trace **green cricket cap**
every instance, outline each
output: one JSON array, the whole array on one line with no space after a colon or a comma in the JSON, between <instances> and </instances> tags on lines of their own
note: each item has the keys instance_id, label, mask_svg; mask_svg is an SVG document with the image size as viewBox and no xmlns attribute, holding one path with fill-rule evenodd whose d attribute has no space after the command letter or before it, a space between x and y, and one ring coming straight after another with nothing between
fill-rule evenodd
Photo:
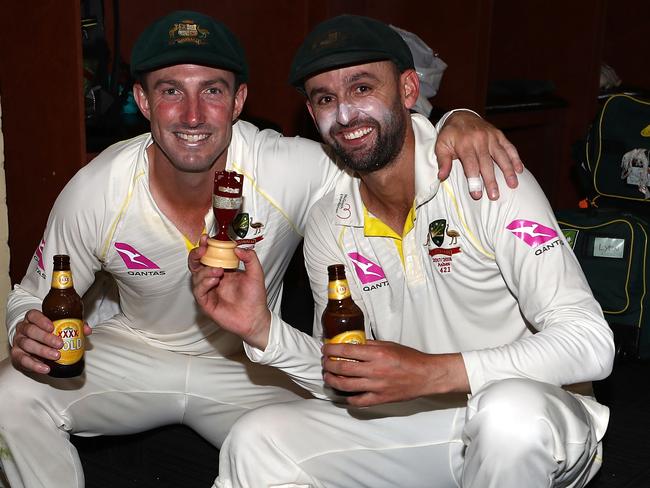
<instances>
[{"instance_id":1,"label":"green cricket cap","mask_svg":"<svg viewBox=\"0 0 650 488\"><path fill-rule=\"evenodd\" d=\"M393 61L400 72L414 68L414 61L409 47L399 34L383 22L368 17L352 15L341 15L318 24L307 36L295 55L290 68L289 83L302 91L305 79L323 72L338 68L376 61L387 60Z\"/></svg>"},{"instance_id":2,"label":"green cricket cap","mask_svg":"<svg viewBox=\"0 0 650 488\"><path fill-rule=\"evenodd\" d=\"M239 82L247 82L249 72L244 50L235 35L222 23L206 15L191 11L175 11L151 23L140 35L134 45L131 56L131 73L135 77L147 72L168 66L180 64L195 64L218 68L233 72Z\"/></svg>"}]
</instances>

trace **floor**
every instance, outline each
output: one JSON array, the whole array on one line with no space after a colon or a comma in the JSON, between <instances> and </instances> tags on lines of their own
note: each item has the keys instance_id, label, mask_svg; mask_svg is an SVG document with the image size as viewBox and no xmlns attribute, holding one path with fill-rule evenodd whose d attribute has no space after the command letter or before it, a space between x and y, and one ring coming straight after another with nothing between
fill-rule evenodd
<instances>
[{"instance_id":1,"label":"floor","mask_svg":"<svg viewBox=\"0 0 650 488\"><path fill-rule=\"evenodd\" d=\"M588 488L650 488L650 388L647 383L650 376L650 362L623 362L615 365L613 374L607 379L596 384L596 394L600 401L610 407L610 423L604 442L604 461L601 471Z\"/></svg>"}]
</instances>

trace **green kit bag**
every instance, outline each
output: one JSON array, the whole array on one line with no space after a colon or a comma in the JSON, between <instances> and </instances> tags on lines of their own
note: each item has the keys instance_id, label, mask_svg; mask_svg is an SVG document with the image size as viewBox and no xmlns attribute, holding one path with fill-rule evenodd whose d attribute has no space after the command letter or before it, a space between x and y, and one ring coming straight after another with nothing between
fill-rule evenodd
<instances>
[{"instance_id":1,"label":"green kit bag","mask_svg":"<svg viewBox=\"0 0 650 488\"><path fill-rule=\"evenodd\" d=\"M644 213L650 213L650 101L619 93L608 98L603 105L588 132L582 155L577 155L580 166L579 172L585 192L592 205L596 207L612 206L623 207Z\"/></svg>"},{"instance_id":2,"label":"green kit bag","mask_svg":"<svg viewBox=\"0 0 650 488\"><path fill-rule=\"evenodd\" d=\"M648 280L649 276L648 239L650 232L648 221L636 214L618 209L592 209L556 210L556 216L563 232L579 261L595 297L601 305L606 319L614 332L618 358L643 359L650 358L650 320Z\"/></svg>"}]
</instances>

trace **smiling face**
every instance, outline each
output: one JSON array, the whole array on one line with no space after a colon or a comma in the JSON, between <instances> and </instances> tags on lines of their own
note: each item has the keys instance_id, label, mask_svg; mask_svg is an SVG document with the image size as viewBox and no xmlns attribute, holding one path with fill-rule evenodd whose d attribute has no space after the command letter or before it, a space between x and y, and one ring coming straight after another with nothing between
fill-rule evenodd
<instances>
[{"instance_id":1,"label":"smiling face","mask_svg":"<svg viewBox=\"0 0 650 488\"><path fill-rule=\"evenodd\" d=\"M417 96L417 86L412 86L412 78L415 72L411 70L399 74L393 63L386 61L382 61L338 69L319 74L306 80L305 89L308 98L307 105L323 139L332 148L348 167L356 171L375 171L385 167L393 161L399 153L403 145L409 119L408 110L412 104L412 91Z\"/></svg>"},{"instance_id":2,"label":"smiling face","mask_svg":"<svg viewBox=\"0 0 650 488\"><path fill-rule=\"evenodd\" d=\"M166 159L178 171L196 173L209 171L218 159L225 160L232 133L232 125L239 115L243 107L247 91L246 85L235 86L235 77L232 72L198 65L176 65L147 73L142 82L135 85L134 96L141 111L150 122L152 135L156 145L154 157Z\"/></svg>"}]
</instances>

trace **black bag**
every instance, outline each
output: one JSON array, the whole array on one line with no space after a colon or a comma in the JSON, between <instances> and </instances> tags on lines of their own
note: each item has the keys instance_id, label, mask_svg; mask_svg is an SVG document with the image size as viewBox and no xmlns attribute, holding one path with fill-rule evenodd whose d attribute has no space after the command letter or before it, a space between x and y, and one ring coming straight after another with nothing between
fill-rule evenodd
<instances>
[{"instance_id":1,"label":"black bag","mask_svg":"<svg viewBox=\"0 0 650 488\"><path fill-rule=\"evenodd\" d=\"M577 154L577 160L581 162L579 171L586 196L594 207L608 206L623 207L643 212L650 212L650 101L622 94L608 97L588 132L586 142L583 146L584 154Z\"/></svg>"},{"instance_id":2,"label":"black bag","mask_svg":"<svg viewBox=\"0 0 650 488\"><path fill-rule=\"evenodd\" d=\"M602 308L606 319L614 332L618 359L625 358L650 358L650 293L648 280L650 269L648 242L650 231L647 221L635 214L613 209L593 209L557 210L556 216L563 232L579 261L594 295Z\"/></svg>"}]
</instances>

